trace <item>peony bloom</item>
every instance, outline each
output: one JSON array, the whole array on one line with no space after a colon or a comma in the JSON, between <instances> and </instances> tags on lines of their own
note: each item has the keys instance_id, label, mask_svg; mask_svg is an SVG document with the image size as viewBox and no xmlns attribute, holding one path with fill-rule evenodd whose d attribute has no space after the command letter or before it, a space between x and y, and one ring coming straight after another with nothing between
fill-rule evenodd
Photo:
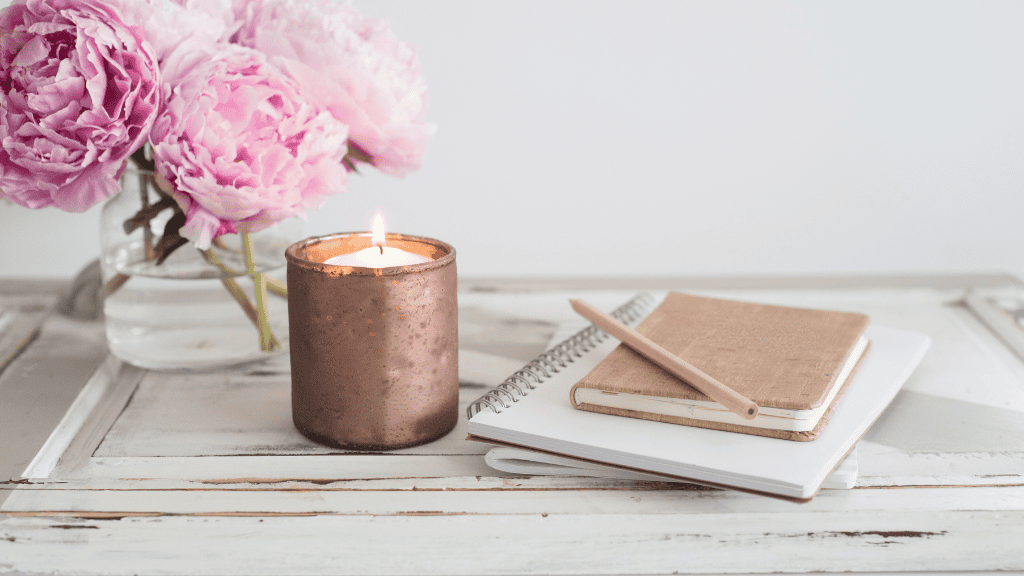
<instances>
[{"instance_id":1,"label":"peony bloom","mask_svg":"<svg viewBox=\"0 0 1024 576\"><path fill-rule=\"evenodd\" d=\"M0 195L29 208L54 206L67 211L83 211L119 190L118 181L127 157L146 141L160 100L157 64L147 45L108 6L98 0L17 0L0 14L0 142Z\"/></svg>"},{"instance_id":2,"label":"peony bloom","mask_svg":"<svg viewBox=\"0 0 1024 576\"><path fill-rule=\"evenodd\" d=\"M169 83L175 83L179 77L216 52L218 44L234 34L240 24L235 21L232 0L105 0L121 17L128 24L144 32L160 65L162 80L165 86Z\"/></svg>"},{"instance_id":3,"label":"peony bloom","mask_svg":"<svg viewBox=\"0 0 1024 576\"><path fill-rule=\"evenodd\" d=\"M179 233L204 250L216 236L232 231L255 232L291 216L304 216L305 209L319 207L327 196L344 189L348 175L341 162L346 152L347 127L300 96L297 85L253 49L224 44L218 53L189 72L165 95L164 106L150 136L157 172L171 184L173 196L187 217Z\"/></svg>"},{"instance_id":4,"label":"peony bloom","mask_svg":"<svg viewBox=\"0 0 1024 576\"><path fill-rule=\"evenodd\" d=\"M413 47L396 39L385 19L363 19L355 8L332 0L254 0L240 4L242 26L233 39L240 44L258 49L272 58L277 57L317 105L329 111L348 126L353 157L370 163L385 173L402 175L421 166L426 144L435 127L425 122L428 103L427 88Z\"/></svg>"}]
</instances>

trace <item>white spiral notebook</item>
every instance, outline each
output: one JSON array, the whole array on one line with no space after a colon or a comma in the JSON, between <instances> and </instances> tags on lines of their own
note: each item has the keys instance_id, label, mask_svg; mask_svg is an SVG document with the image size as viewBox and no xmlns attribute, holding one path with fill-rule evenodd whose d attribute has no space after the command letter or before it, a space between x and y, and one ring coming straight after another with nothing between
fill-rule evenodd
<instances>
[{"instance_id":1,"label":"white spiral notebook","mask_svg":"<svg viewBox=\"0 0 1024 576\"><path fill-rule=\"evenodd\" d=\"M593 325L539 356L468 407L470 438L502 446L524 448L634 472L654 474L691 482L761 494L794 501L809 501L882 412L920 362L931 343L926 334L870 325L865 333L872 343L826 429L812 442L797 442L574 410L568 398L570 388L619 343ZM660 301L648 295L637 296L612 314L628 325L638 324Z\"/></svg>"},{"instance_id":2,"label":"white spiral notebook","mask_svg":"<svg viewBox=\"0 0 1024 576\"><path fill-rule=\"evenodd\" d=\"M489 450L485 456L485 462L491 467L499 471L534 476L577 476L627 480L671 482L680 482L674 478L609 466L567 457L515 447L498 446ZM832 472L821 486L822 489L850 489L854 487L858 473L857 449L856 445Z\"/></svg>"}]
</instances>

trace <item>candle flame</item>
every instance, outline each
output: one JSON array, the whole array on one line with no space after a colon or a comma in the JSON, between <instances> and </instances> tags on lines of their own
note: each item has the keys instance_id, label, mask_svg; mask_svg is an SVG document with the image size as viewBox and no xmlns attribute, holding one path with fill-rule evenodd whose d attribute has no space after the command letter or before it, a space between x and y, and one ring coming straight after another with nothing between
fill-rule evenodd
<instances>
[{"instance_id":1,"label":"candle flame","mask_svg":"<svg viewBox=\"0 0 1024 576\"><path fill-rule=\"evenodd\" d=\"M383 249L386 244L385 227L383 218L381 214L377 213L375 216L372 226L371 239L372 244L380 247L382 253L383 253Z\"/></svg>"}]
</instances>

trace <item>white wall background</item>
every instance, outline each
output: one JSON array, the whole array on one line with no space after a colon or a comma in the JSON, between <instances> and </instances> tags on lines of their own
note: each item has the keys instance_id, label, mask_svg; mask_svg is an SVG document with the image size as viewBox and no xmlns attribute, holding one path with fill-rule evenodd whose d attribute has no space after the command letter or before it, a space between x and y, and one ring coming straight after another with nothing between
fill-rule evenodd
<instances>
[{"instance_id":1,"label":"white wall background","mask_svg":"<svg viewBox=\"0 0 1024 576\"><path fill-rule=\"evenodd\" d=\"M422 170L401 180L372 174L352 177L349 190L309 216L306 235L367 229L374 210L382 208L391 230L440 238L456 246L463 276L761 275L901 272L1002 271L1024 275L1024 2L738 2L501 0L494 2L354 0L364 15L388 16L399 37L417 45L432 98L431 119L440 126ZM29 210L0 202L0 276L68 276L98 254L98 207L84 214Z\"/></svg>"}]
</instances>

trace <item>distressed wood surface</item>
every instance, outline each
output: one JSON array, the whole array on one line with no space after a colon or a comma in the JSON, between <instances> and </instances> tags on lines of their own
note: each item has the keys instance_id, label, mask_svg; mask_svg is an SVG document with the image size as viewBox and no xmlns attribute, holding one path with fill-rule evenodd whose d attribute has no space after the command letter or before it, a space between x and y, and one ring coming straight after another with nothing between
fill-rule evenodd
<instances>
[{"instance_id":1,"label":"distressed wood surface","mask_svg":"<svg viewBox=\"0 0 1024 576\"><path fill-rule=\"evenodd\" d=\"M340 454L346 451L317 444L303 437L292 424L290 376L286 358L276 362L284 370L278 371L275 366L261 366L254 374L174 375L146 373L129 404L92 455L104 458L141 456L152 457L232 456ZM389 452L393 454L484 454L487 448L479 443L463 441L468 433L468 421L461 417L456 428L438 441L423 445ZM501 380L489 385L460 387L460 403L463 407Z\"/></svg>"},{"instance_id":2,"label":"distressed wood surface","mask_svg":"<svg viewBox=\"0 0 1024 576\"><path fill-rule=\"evenodd\" d=\"M846 572L855 567L868 571L944 571L1019 570L1023 515L1018 512L902 512L879 519L877 512L850 511L838 517L809 513L771 516L772 528L766 533L762 519L745 514L681 515L630 514L605 516L591 514L443 515L428 510L401 516L342 516L276 517L264 514L247 517L180 517L88 519L60 518L8 518L0 527L0 550L7 552L0 566L11 572L44 565L54 573L136 574L145 565L160 573L217 574L424 574L497 574L520 573L566 574L709 573L749 572L757 568L791 572L823 571ZM961 538L967 525L975 538Z\"/></svg>"},{"instance_id":3,"label":"distressed wood surface","mask_svg":"<svg viewBox=\"0 0 1024 576\"><path fill-rule=\"evenodd\" d=\"M0 480L20 476L45 443L89 378L107 355L102 325L98 323L69 320L51 312L37 336L0 371ZM51 306L65 282L49 280L0 280L0 307L17 308L28 303L32 309ZM16 330L24 325L10 324L7 329ZM6 497L0 493L0 505Z\"/></svg>"},{"instance_id":4,"label":"distressed wood surface","mask_svg":"<svg viewBox=\"0 0 1024 576\"><path fill-rule=\"evenodd\" d=\"M60 511L27 516L7 515L0 524L0 569L5 573L113 574L161 573L302 574L331 573L391 574L628 573L698 573L749 572L768 566L774 572L874 570L941 571L1022 570L1019 546L1024 516L1019 510L849 510L839 515L798 510L790 513L721 512L680 514L664 510L680 503L662 502L658 512L603 513L594 508L582 513L561 513L565 500L554 495L550 512L447 513L435 508L412 506L393 514L332 514L314 505L306 515L279 514L265 508L249 512L204 512L194 515L98 513L77 516Z\"/></svg>"},{"instance_id":5,"label":"distressed wood surface","mask_svg":"<svg viewBox=\"0 0 1024 576\"><path fill-rule=\"evenodd\" d=\"M101 490L85 495L74 490L16 490L5 505L4 514L79 516L129 514L162 514L169 510L179 515L274 513L300 515L314 513L346 515L398 515L421 511L449 514L632 514L671 514L678 515L740 513L757 514L786 514L830 513L853 510L892 513L904 511L940 512L977 510L996 500L1002 512L1024 512L1024 486L1002 487L983 487L828 490L805 505L795 506L788 502L729 491L691 490L613 490L594 488L582 489L566 484L560 489L530 490L511 478L503 488L451 490L446 487L411 490L281 489L267 483L258 496L244 490L226 490L209 483L204 490Z\"/></svg>"},{"instance_id":6,"label":"distressed wood surface","mask_svg":"<svg viewBox=\"0 0 1024 576\"><path fill-rule=\"evenodd\" d=\"M855 490L827 490L805 505L683 484L562 477L523 477L497 473L482 462L487 445L465 441L465 418L451 435L429 445L385 453L348 452L312 444L291 427L287 358L233 372L183 376L134 371L96 353L96 329L57 318L15 363L31 355L30 373L55 374L64 361L91 349L92 371L77 374L75 409L46 424L56 432L0 484L0 574L311 574L710 573L1024 570L1024 365L960 304L966 286L1019 287L1019 282L998 275L961 278L790 279L721 281L465 281L460 284L460 404L465 405L544 349L559 327L578 321L565 300L586 288L586 299L608 310L641 289L691 288L701 293L778 303L866 311L879 323L929 332L935 341L932 353L859 446L860 476ZM66 339L64 346L38 347L50 330Z\"/></svg>"},{"instance_id":7,"label":"distressed wood surface","mask_svg":"<svg viewBox=\"0 0 1024 576\"><path fill-rule=\"evenodd\" d=\"M36 335L43 321L52 310L57 300L56 295L44 294L31 294L27 295L4 295L0 300L0 373Z\"/></svg>"},{"instance_id":8,"label":"distressed wood surface","mask_svg":"<svg viewBox=\"0 0 1024 576\"><path fill-rule=\"evenodd\" d=\"M880 323L931 333L937 353L930 354L865 440L861 485L986 485L1024 482L1024 365L1012 354L992 358L1003 346L957 303L961 291L900 290L882 294L858 291L806 292L749 292L746 297L778 303L833 306L867 312ZM78 478L130 473L132 477L178 477L177 469L200 478L279 476L311 473L350 474L363 478L377 469L380 474L415 474L415 468L392 469L371 457L359 461L349 452L320 446L304 438L291 424L288 358L280 359L242 371L192 375L146 373L126 408L92 454L93 462L63 475ZM462 320L469 326L463 347L493 342L492 326L502 327L498 334L524 351L517 360L463 348L461 356L460 410L545 347L555 328L553 322L530 319L527 314L568 321L575 317L566 304L568 293L518 295L518 296L473 295L463 298L463 308L474 312ZM486 445L466 441L466 421L462 418L454 431L435 443L389 452L393 455L473 455L486 453ZM297 464L292 455L346 455L347 467L329 472L310 461ZM609 291L594 295L608 308L628 298L633 292ZM198 457L192 466L181 466L179 458Z\"/></svg>"},{"instance_id":9,"label":"distressed wood surface","mask_svg":"<svg viewBox=\"0 0 1024 576\"><path fill-rule=\"evenodd\" d=\"M63 418L22 475L26 477L61 477L72 472L86 463L94 448L102 439L137 387L145 371L136 367L122 363L112 356L108 356L104 363L97 368Z\"/></svg>"}]
</instances>

